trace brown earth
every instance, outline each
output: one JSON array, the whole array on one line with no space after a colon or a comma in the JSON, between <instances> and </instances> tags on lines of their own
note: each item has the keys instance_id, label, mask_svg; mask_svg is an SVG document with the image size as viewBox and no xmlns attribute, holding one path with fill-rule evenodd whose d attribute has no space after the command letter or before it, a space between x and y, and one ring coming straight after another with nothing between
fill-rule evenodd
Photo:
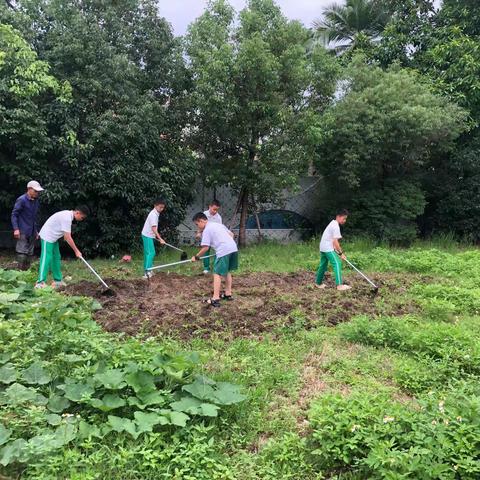
<instances>
[{"instance_id":1,"label":"brown earth","mask_svg":"<svg viewBox=\"0 0 480 480\"><path fill-rule=\"evenodd\" d=\"M211 276L187 276L169 273L157 274L149 282L141 279L132 281L107 279L114 292L113 296L105 296L97 283L82 282L66 287L67 294L89 296L98 300L103 308L95 313L95 318L107 331L151 335L170 335L182 338L221 336L226 337L260 337L266 333L312 328L319 325L334 325L347 321L355 315L401 315L414 312L419 308L406 294L408 287L415 281L426 281L411 275L376 274L372 278L380 287L377 295L373 295L371 287L361 279L351 275L345 280L354 288L346 292L337 292L331 280L327 278L328 288L324 290L316 289L312 283L314 274L307 272L284 274L262 272L234 276L234 301L223 301L221 308L212 308L202 302L211 293Z\"/></svg>"}]
</instances>

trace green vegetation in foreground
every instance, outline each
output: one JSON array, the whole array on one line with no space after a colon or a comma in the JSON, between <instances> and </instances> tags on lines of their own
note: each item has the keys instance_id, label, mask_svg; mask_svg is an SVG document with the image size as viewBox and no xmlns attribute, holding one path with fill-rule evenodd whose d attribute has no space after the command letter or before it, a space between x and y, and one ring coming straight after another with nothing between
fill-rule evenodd
<instances>
[{"instance_id":1,"label":"green vegetation in foreground","mask_svg":"<svg viewBox=\"0 0 480 480\"><path fill-rule=\"evenodd\" d=\"M445 245L418 245L408 250L377 247L363 241L345 246L352 259L368 272L410 273L430 280L410 286L407 294L421 306L422 314L391 318L358 317L334 328L322 327L308 331L300 327L278 331L259 339L238 339L226 342L220 338L182 342L175 339L138 341L105 334L90 319L91 301L67 298L52 292L33 293L24 283L24 274L2 272L0 298L2 353L3 407L1 415L0 440L4 445L0 457L5 464L5 449L18 439L44 435L28 447L56 446L46 455L36 453L28 458L17 457L3 471L4 476L22 472L22 478L117 479L309 479L365 480L370 479L477 479L480 475L480 392L479 381L480 371L480 254L475 248L459 248L447 241ZM141 428L137 412L141 410L139 393L127 382L125 369L133 362L144 369L159 361L162 375L152 396L187 395L197 413L182 412L192 418L183 426L150 424L135 438ZM317 261L316 242L288 246L264 245L243 251L243 271L314 269ZM124 370L125 384L112 394L138 398L120 409L135 425L135 435L109 417L122 415L101 410L111 408L110 387L98 369ZM73 418L49 410L49 400L67 398L66 377L74 380L74 385L91 381L96 394L67 399L74 407L64 408ZM211 377L218 401L205 401L183 387ZM232 405L224 405L223 387L234 400L246 399ZM120 430L100 438L93 433L106 427ZM76 428L80 433L80 422L89 423L86 436L69 433ZM199 352L200 364L193 354L173 355L178 351ZM97 261L96 267L115 270L105 261ZM204 412L197 400L211 405ZM176 365L169 374L164 363ZM206 415L218 408L218 416ZM171 400L166 408L174 411ZM91 400L99 396L101 404Z\"/></svg>"}]
</instances>

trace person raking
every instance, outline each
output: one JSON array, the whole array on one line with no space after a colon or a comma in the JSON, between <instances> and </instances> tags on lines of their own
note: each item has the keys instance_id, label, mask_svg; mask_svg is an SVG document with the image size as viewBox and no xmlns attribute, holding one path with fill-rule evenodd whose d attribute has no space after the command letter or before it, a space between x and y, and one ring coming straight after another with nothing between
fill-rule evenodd
<instances>
[{"instance_id":1,"label":"person raking","mask_svg":"<svg viewBox=\"0 0 480 480\"><path fill-rule=\"evenodd\" d=\"M73 250L77 258L83 256L72 238L71 229L73 220L79 222L84 220L89 215L89 207L81 205L72 210L64 210L56 213L49 217L41 229L39 234L41 242L41 253L38 279L35 288L42 288L46 286L47 277L49 272L52 272L53 279L52 286L56 288L64 286L61 268L61 258L59 246L59 239L63 238Z\"/></svg>"},{"instance_id":2,"label":"person raking","mask_svg":"<svg viewBox=\"0 0 480 480\"><path fill-rule=\"evenodd\" d=\"M320 262L316 276L316 288L325 288L326 286L323 282L329 263L331 264L334 272L336 286L337 290L343 291L352 288L343 283L342 270L342 260L346 259L339 242L342 237L341 235L340 226L346 223L349 212L344 209L338 211L335 219L330 222L324 231L320 243Z\"/></svg>"},{"instance_id":3,"label":"person raking","mask_svg":"<svg viewBox=\"0 0 480 480\"><path fill-rule=\"evenodd\" d=\"M196 225L202 234L201 243L201 248L197 254L191 258L192 262L198 261L212 247L215 251L216 257L213 268L213 296L205 302L216 308L220 306L220 299L229 300L233 300L232 293L232 271L237 270L238 266L238 249L233 237L235 236L224 225L208 220L205 213L199 212L193 217L193 221ZM221 288L222 276L225 280L225 291L221 293Z\"/></svg>"},{"instance_id":4,"label":"person raking","mask_svg":"<svg viewBox=\"0 0 480 480\"><path fill-rule=\"evenodd\" d=\"M208 209L204 213L206 216L208 221L216 223L222 224L222 218L220 214L219 215L219 210L221 206L220 202L216 198L210 202ZM209 249L206 253L206 258L204 258L203 263L204 270L203 271L204 274L209 274L210 270L211 258L209 257L211 250ZM200 238L201 236L201 232L199 232ZM213 260L212 264L214 262L214 258Z\"/></svg>"},{"instance_id":5,"label":"person raking","mask_svg":"<svg viewBox=\"0 0 480 480\"><path fill-rule=\"evenodd\" d=\"M149 213L146 219L142 230L143 254L143 265L144 273L143 278L146 279L150 278L153 274L148 269L152 267L155 255L155 249L154 240L156 239L163 245L165 242L158 231L159 215L165 210L166 204L165 200L159 198L154 201L154 208Z\"/></svg>"}]
</instances>

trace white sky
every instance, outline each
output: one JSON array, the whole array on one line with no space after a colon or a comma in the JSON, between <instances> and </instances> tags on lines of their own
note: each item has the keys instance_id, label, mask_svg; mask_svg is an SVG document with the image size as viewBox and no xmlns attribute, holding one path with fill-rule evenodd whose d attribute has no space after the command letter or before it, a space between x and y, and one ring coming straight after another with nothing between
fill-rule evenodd
<instances>
[{"instance_id":1,"label":"white sky","mask_svg":"<svg viewBox=\"0 0 480 480\"><path fill-rule=\"evenodd\" d=\"M189 24L203 12L208 0L158 0L159 9L161 14L172 24L175 35L184 35ZM306 27L311 27L313 21L321 16L322 8L333 3L338 3L342 0L276 0L276 2L281 8L283 12L288 18L300 20ZM230 0L229 3L238 11L245 7L246 0ZM441 0L436 0L436 4L439 4Z\"/></svg>"}]
</instances>

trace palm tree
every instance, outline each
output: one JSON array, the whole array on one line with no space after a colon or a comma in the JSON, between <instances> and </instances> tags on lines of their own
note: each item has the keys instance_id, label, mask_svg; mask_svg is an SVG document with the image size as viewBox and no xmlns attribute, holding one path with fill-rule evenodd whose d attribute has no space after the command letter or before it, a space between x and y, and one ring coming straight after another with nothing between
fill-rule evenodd
<instances>
[{"instance_id":1,"label":"palm tree","mask_svg":"<svg viewBox=\"0 0 480 480\"><path fill-rule=\"evenodd\" d=\"M347 0L345 5L335 3L323 9L323 18L314 21L313 25L316 37L318 41L326 45L333 44L335 50L339 53L366 43L378 40L386 25L392 15L381 0Z\"/></svg>"}]
</instances>

